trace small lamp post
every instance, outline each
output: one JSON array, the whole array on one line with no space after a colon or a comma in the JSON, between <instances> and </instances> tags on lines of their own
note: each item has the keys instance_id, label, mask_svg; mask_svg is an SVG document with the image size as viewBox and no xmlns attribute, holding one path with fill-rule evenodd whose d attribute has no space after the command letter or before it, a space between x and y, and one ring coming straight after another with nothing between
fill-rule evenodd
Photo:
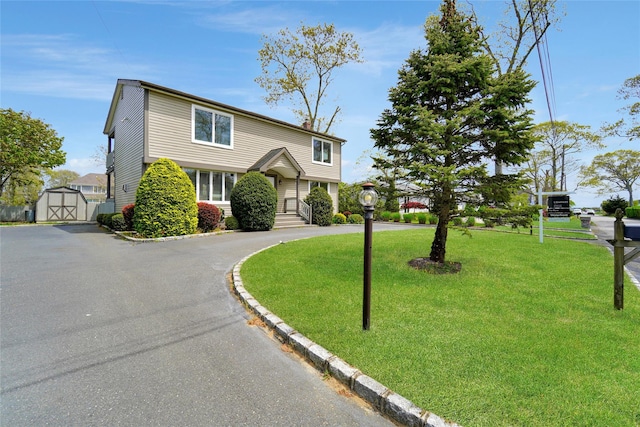
<instances>
[{"instance_id":1,"label":"small lamp post","mask_svg":"<svg viewBox=\"0 0 640 427\"><path fill-rule=\"evenodd\" d=\"M359 201L363 207L364 211L365 225L364 248L364 263L363 286L364 290L363 295L363 330L369 330L370 324L370 305L371 283L371 260L372 238L372 228L373 216L375 205L378 200L378 195L374 188L374 184L370 183L362 184L363 189L359 195Z\"/></svg>"}]
</instances>

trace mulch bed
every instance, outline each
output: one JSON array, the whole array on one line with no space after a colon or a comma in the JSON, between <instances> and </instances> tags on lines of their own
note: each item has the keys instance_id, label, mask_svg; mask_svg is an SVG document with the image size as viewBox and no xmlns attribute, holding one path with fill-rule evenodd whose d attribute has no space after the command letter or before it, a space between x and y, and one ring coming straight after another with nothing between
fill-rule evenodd
<instances>
[{"instance_id":1,"label":"mulch bed","mask_svg":"<svg viewBox=\"0 0 640 427\"><path fill-rule=\"evenodd\" d=\"M457 262L452 262L446 261L443 263L435 262L427 258L417 258L407 262L410 266L418 270L424 271L431 274L454 274L460 272L462 267L461 263Z\"/></svg>"}]
</instances>

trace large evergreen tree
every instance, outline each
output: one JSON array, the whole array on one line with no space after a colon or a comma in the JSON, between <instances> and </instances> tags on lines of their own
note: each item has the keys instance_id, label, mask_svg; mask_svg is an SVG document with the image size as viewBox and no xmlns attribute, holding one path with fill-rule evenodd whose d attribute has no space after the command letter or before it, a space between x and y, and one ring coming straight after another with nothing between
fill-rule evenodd
<instances>
[{"instance_id":1,"label":"large evergreen tree","mask_svg":"<svg viewBox=\"0 0 640 427\"><path fill-rule=\"evenodd\" d=\"M407 179L430 189L430 195L438 211L439 220L429 258L435 262L443 263L445 259L448 224L460 200L478 194L497 194L499 191L487 191L487 185L496 184L487 174L487 162L494 158L507 165L521 163L534 144L531 128L532 112L525 108L529 93L534 84L522 70L500 75L495 72L495 63L483 51L479 27L468 17L457 11L455 0L444 0L441 9L441 16L430 16L425 25L425 35L428 45L427 51L413 51L399 73L398 84L388 92L392 107L384 111L371 134L376 146L403 168ZM505 176L500 176L500 186L509 183Z\"/></svg>"}]
</instances>

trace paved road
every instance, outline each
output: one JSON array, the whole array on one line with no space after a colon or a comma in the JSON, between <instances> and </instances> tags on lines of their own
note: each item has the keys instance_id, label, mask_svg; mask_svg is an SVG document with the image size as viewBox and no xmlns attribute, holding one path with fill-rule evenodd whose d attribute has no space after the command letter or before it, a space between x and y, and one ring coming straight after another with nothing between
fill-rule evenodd
<instances>
[{"instance_id":1,"label":"paved road","mask_svg":"<svg viewBox=\"0 0 640 427\"><path fill-rule=\"evenodd\" d=\"M283 241L314 235L360 231L359 227L302 228L256 233L238 233L157 243L131 243L104 232L95 225L8 227L0 228L0 382L1 386L0 419L1 426L107 426L117 425L140 426L284 426L319 425L346 426L388 426L392 423L330 389L319 373L286 352L261 330L247 325L247 313L230 294L225 276L237 261L256 250Z\"/></svg>"},{"instance_id":2,"label":"paved road","mask_svg":"<svg viewBox=\"0 0 640 427\"><path fill-rule=\"evenodd\" d=\"M592 229L599 239L599 243L611 249L614 248L605 240L609 239L613 239L615 217L595 216L592 220ZM637 257L633 260L625 265L629 271L640 284L640 257ZM623 220L625 224L632 225L640 225L640 220L624 218ZM632 248L626 248L625 253L634 249ZM613 274L613 261L612 263L612 276Z\"/></svg>"}]
</instances>

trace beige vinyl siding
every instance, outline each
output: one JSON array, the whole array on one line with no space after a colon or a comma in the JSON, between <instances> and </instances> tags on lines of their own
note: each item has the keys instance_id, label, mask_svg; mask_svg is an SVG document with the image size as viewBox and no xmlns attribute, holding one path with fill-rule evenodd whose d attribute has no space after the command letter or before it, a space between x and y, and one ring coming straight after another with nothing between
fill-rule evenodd
<instances>
[{"instance_id":1,"label":"beige vinyl siding","mask_svg":"<svg viewBox=\"0 0 640 427\"><path fill-rule=\"evenodd\" d=\"M302 130L291 129L253 117L222 110L203 104L198 105L233 115L233 149L191 142L191 121L192 103L187 100L151 91L149 96L148 157L153 158L167 157L181 164L192 164L207 165L213 170L227 171L232 170L246 170L271 149L286 147L308 176L314 179L336 182L340 180L341 147L339 142L333 142L333 165L329 166L312 163L312 135Z\"/></svg>"},{"instance_id":2,"label":"beige vinyl siding","mask_svg":"<svg viewBox=\"0 0 640 427\"><path fill-rule=\"evenodd\" d=\"M122 98L118 104L114 119L115 129L115 144L114 148L115 164L114 182L115 194L115 208L118 213L123 206L135 202L135 195L142 172L143 145L144 137L144 91L141 87L125 85L122 90ZM122 189L125 184L128 188L126 192Z\"/></svg>"}]
</instances>

